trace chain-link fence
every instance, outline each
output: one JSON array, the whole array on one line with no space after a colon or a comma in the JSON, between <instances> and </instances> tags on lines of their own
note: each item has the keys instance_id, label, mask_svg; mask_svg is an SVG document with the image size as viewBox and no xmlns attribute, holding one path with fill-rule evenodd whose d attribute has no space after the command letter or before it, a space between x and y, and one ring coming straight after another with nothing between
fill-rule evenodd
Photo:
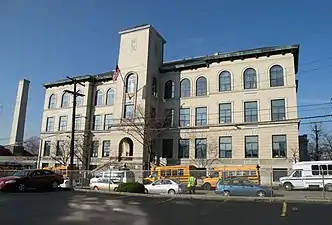
<instances>
[{"instance_id":1,"label":"chain-link fence","mask_svg":"<svg viewBox=\"0 0 332 225\"><path fill-rule=\"evenodd\" d=\"M196 179L196 194L212 195L216 195L219 189L229 190L231 195L255 196L259 190L273 190L274 197L282 197L290 199L332 199L332 171L321 169L296 170L280 169L260 168L257 170L188 170L181 168L175 169L168 169L156 171L138 170L114 170L96 171L76 170L72 172L74 181L76 188L90 189L108 191L114 191L119 183L125 182L138 182L146 185L150 185L157 182L154 188L157 189L163 185L157 180L170 180L174 181L181 186L181 193L187 193L187 186L189 178L192 174ZM16 170L0 170L0 177L12 176L15 175ZM68 182L70 174L70 170L62 170L61 174Z\"/></svg>"}]
</instances>

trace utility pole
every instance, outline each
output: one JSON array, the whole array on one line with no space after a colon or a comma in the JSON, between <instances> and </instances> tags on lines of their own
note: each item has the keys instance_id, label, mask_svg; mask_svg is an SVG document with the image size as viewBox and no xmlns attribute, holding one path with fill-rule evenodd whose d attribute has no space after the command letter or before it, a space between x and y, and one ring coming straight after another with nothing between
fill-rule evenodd
<instances>
[{"instance_id":1,"label":"utility pole","mask_svg":"<svg viewBox=\"0 0 332 225\"><path fill-rule=\"evenodd\" d=\"M316 121L314 127L314 129L313 130L315 134L315 160L319 160L320 153L319 150L320 152L319 147L319 138L321 130L319 129L318 128Z\"/></svg>"},{"instance_id":2,"label":"utility pole","mask_svg":"<svg viewBox=\"0 0 332 225\"><path fill-rule=\"evenodd\" d=\"M71 78L67 76L67 78L73 81L74 86L74 90L73 91L69 90L65 90L65 92L72 94L73 96L72 123L71 132L70 152L70 166L69 181L69 185L72 190L73 188L73 177L74 163L75 137L75 128L76 110L76 100L77 96L83 96L85 95L78 92L77 91L77 84L79 84L83 86L86 86L75 79Z\"/></svg>"}]
</instances>

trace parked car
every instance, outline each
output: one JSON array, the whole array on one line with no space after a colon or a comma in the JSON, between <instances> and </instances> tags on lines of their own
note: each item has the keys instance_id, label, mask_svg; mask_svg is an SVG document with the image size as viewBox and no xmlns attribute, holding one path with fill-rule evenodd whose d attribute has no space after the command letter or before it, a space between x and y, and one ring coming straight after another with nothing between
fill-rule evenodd
<instances>
[{"instance_id":1,"label":"parked car","mask_svg":"<svg viewBox=\"0 0 332 225\"><path fill-rule=\"evenodd\" d=\"M92 190L97 190L112 191L116 191L116 190L118 186L119 182L114 181L109 179L101 178L97 180L96 179L92 179L90 182L90 185L89 185Z\"/></svg>"},{"instance_id":2,"label":"parked car","mask_svg":"<svg viewBox=\"0 0 332 225\"><path fill-rule=\"evenodd\" d=\"M215 192L218 194L221 194L225 196L251 196L266 197L264 196L272 197L273 195L273 190L256 184L246 179L242 179L237 177L229 177L225 178L221 178L218 182L216 186Z\"/></svg>"},{"instance_id":3,"label":"parked car","mask_svg":"<svg viewBox=\"0 0 332 225\"><path fill-rule=\"evenodd\" d=\"M9 191L13 190L13 191L17 190L18 191L23 192L29 189L41 189L50 188L54 189L58 188L60 184L64 182L62 175L59 175L50 170L23 170L13 174L12 176L0 178L0 191Z\"/></svg>"},{"instance_id":4,"label":"parked car","mask_svg":"<svg viewBox=\"0 0 332 225\"><path fill-rule=\"evenodd\" d=\"M144 185L147 193L160 194L164 193L173 194L178 193L182 193L186 191L185 186L185 185L180 184L180 183L173 180L167 179L161 179L149 184Z\"/></svg>"}]
</instances>

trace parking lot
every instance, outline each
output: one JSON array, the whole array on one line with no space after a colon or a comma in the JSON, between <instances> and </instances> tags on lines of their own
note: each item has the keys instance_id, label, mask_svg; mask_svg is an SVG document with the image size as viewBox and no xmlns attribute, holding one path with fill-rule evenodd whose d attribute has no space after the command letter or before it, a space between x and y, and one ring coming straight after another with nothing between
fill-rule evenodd
<instances>
[{"instance_id":1,"label":"parking lot","mask_svg":"<svg viewBox=\"0 0 332 225\"><path fill-rule=\"evenodd\" d=\"M41 224L59 225L90 224L107 225L111 224L132 225L150 225L189 224L224 223L237 225L247 223L251 223L257 225L264 224L285 224L293 225L299 223L306 225L316 224L319 218L319 225L330 224L330 213L332 209L332 205L328 204L288 204L286 216L281 216L282 212L282 203L244 202L235 202L229 200L209 201L186 199L179 199L170 197L160 198L133 197L107 194L73 192L69 191L64 191L60 192L28 193L0 193L0 208L1 224L26 224L24 225Z\"/></svg>"}]
</instances>

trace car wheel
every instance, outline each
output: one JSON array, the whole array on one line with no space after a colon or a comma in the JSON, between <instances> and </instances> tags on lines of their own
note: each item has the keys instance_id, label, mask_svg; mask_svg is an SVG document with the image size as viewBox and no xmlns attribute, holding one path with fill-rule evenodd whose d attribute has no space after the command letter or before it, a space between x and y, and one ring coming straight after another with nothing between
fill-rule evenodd
<instances>
[{"instance_id":1,"label":"car wheel","mask_svg":"<svg viewBox=\"0 0 332 225\"><path fill-rule=\"evenodd\" d=\"M326 184L324 188L325 190L326 191L331 192L332 190L332 184Z\"/></svg>"},{"instance_id":2,"label":"car wheel","mask_svg":"<svg viewBox=\"0 0 332 225\"><path fill-rule=\"evenodd\" d=\"M100 189L96 186L92 188L94 189L93 190L99 191L98 190Z\"/></svg>"},{"instance_id":3,"label":"car wheel","mask_svg":"<svg viewBox=\"0 0 332 225\"><path fill-rule=\"evenodd\" d=\"M226 196L230 196L230 192L228 191L223 191L223 195Z\"/></svg>"},{"instance_id":4,"label":"car wheel","mask_svg":"<svg viewBox=\"0 0 332 225\"><path fill-rule=\"evenodd\" d=\"M145 190L145 194L148 194L148 190L146 188Z\"/></svg>"},{"instance_id":5,"label":"car wheel","mask_svg":"<svg viewBox=\"0 0 332 225\"><path fill-rule=\"evenodd\" d=\"M206 183L203 185L203 189L206 190L211 190L211 184L210 183Z\"/></svg>"},{"instance_id":6,"label":"car wheel","mask_svg":"<svg viewBox=\"0 0 332 225\"><path fill-rule=\"evenodd\" d=\"M26 190L26 188L25 184L22 183L18 185L18 191L23 192L27 191Z\"/></svg>"},{"instance_id":7,"label":"car wheel","mask_svg":"<svg viewBox=\"0 0 332 225\"><path fill-rule=\"evenodd\" d=\"M117 187L115 187L114 190L115 193L117 191Z\"/></svg>"},{"instance_id":8,"label":"car wheel","mask_svg":"<svg viewBox=\"0 0 332 225\"><path fill-rule=\"evenodd\" d=\"M175 194L175 190L172 189L168 191L168 194Z\"/></svg>"},{"instance_id":9,"label":"car wheel","mask_svg":"<svg viewBox=\"0 0 332 225\"><path fill-rule=\"evenodd\" d=\"M57 189L59 185L57 181L53 181L52 185L52 189Z\"/></svg>"},{"instance_id":10,"label":"car wheel","mask_svg":"<svg viewBox=\"0 0 332 225\"><path fill-rule=\"evenodd\" d=\"M288 182L283 185L283 186L286 191L290 191L293 190L293 185L290 183Z\"/></svg>"},{"instance_id":11,"label":"car wheel","mask_svg":"<svg viewBox=\"0 0 332 225\"><path fill-rule=\"evenodd\" d=\"M263 191L258 191L257 194L258 197L265 197L266 195L267 194Z\"/></svg>"}]
</instances>

